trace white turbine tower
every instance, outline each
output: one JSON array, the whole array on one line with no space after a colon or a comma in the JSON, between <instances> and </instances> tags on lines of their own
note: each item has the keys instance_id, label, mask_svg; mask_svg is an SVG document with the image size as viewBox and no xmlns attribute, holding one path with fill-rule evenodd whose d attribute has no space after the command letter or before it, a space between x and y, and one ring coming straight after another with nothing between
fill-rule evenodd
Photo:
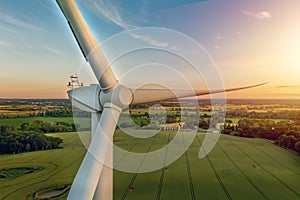
<instances>
[{"instance_id":1,"label":"white turbine tower","mask_svg":"<svg viewBox=\"0 0 300 200\"><path fill-rule=\"evenodd\" d=\"M68 196L68 200L112 200L113 188L113 169L110 167L113 159L112 144L114 131L121 113L123 109L131 104L145 103L177 98L195 96L245 89L258 86L262 84L238 88L229 89L225 90L223 89L211 91L205 90L176 90L176 94L168 90L146 89L138 89L134 91L119 83L100 48L98 46L97 42L92 34L74 0L56 0L66 19L86 60L90 65L100 85L92 85L88 87L75 88L75 89L68 91L69 96L76 107L92 113L92 139L88 150L75 178ZM104 161L111 164L105 165L103 163Z\"/></svg>"}]
</instances>

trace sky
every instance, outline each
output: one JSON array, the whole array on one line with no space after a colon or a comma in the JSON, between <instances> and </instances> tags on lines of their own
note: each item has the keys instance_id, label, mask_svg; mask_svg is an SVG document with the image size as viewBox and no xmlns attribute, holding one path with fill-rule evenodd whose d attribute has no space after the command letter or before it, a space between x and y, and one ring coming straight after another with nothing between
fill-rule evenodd
<instances>
[{"instance_id":1,"label":"sky","mask_svg":"<svg viewBox=\"0 0 300 200\"><path fill-rule=\"evenodd\" d=\"M215 0L209 1L184 0L173 1L129 0L76 0L78 5L97 40L101 45L109 44L104 52L109 58L121 49L131 45L143 43L158 48L166 48L176 51L180 50L184 54L195 50L182 39L177 39L176 33L200 44L216 66L225 88L230 88L269 82L267 85L243 91L228 93L227 98L300 98L300 0L294 0L244 0ZM56 4L54 0L0 0L0 98L66 98L67 84L70 75L75 74L83 63L84 59L68 26L64 17ZM157 59L164 60L164 64L174 65L181 72L196 85L197 83L184 65L178 65L179 61L175 63L174 59L167 60L168 56L158 55L145 51L138 57L143 58L153 56ZM124 64L128 66L127 73L132 63L127 61L134 58L129 57L112 66L119 79L125 71L120 67ZM135 79L141 82L151 73L151 65L145 65L145 70L141 70L135 75ZM166 30L159 34L143 27L158 27ZM131 37L126 41L125 37L117 37L125 31L129 32ZM205 69L205 63L200 55L194 55ZM164 75L156 76L156 78L167 79ZM118 42L112 42L111 37L116 38ZM198 89L202 89L200 83Z\"/></svg>"}]
</instances>

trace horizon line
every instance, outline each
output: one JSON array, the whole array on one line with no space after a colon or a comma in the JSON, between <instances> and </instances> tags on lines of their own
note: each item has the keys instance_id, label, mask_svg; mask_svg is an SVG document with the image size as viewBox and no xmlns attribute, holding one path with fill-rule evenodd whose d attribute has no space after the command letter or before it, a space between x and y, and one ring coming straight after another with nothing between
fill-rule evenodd
<instances>
[{"instance_id":1,"label":"horizon line","mask_svg":"<svg viewBox=\"0 0 300 200\"><path fill-rule=\"evenodd\" d=\"M69 98L49 97L30 97L26 98L22 97L0 97L0 100L69 100ZM258 98L260 97L256 98L250 97L251 98L243 97L230 97L225 99L232 99L249 100L300 100L300 98ZM202 98L198 97L198 99L204 99L202 100L210 99L212 98ZM216 99L223 99L221 98L213 98ZM174 99L169 99L172 100L176 100Z\"/></svg>"}]
</instances>

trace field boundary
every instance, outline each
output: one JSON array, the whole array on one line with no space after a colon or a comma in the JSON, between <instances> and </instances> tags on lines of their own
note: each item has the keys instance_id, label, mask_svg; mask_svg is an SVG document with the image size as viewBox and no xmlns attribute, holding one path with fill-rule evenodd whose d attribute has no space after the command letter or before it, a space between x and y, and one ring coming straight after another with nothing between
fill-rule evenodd
<instances>
[{"instance_id":1,"label":"field boundary","mask_svg":"<svg viewBox=\"0 0 300 200\"><path fill-rule=\"evenodd\" d=\"M164 169L162 169L160 178L158 188L156 199L156 200L160 200L161 195L162 191L163 184L165 173L166 168L164 167L162 168ZM165 166L168 152L168 146L166 146L166 151L164 159L164 166ZM170 131L168 135L167 143L168 145L170 138L170 133L171 135Z\"/></svg>"},{"instance_id":2,"label":"field boundary","mask_svg":"<svg viewBox=\"0 0 300 200\"><path fill-rule=\"evenodd\" d=\"M210 159L208 154L206 154L206 158L208 161L210 165L214 172L215 176L216 177L224 192L229 200L232 200L232 198L230 194L222 180L214 166L211 160ZM202 146L205 153L206 153L206 151L204 147L203 147L201 142L198 137L198 135L196 135L196 138L198 142L200 145L201 146Z\"/></svg>"},{"instance_id":3,"label":"field boundary","mask_svg":"<svg viewBox=\"0 0 300 200\"><path fill-rule=\"evenodd\" d=\"M244 177L250 184L251 185L252 185L263 198L267 200L269 198L252 182L251 180L241 169L232 159L218 143L217 145L222 151L226 156L232 163L240 172Z\"/></svg>"},{"instance_id":4,"label":"field boundary","mask_svg":"<svg viewBox=\"0 0 300 200\"><path fill-rule=\"evenodd\" d=\"M135 180L138 175L138 173L135 173L132 177L130 182L124 193L121 198L121 200L124 200L127 196L131 187L133 186ZM146 158L147 154L150 150L153 144L156 139L156 137L154 137L151 142L149 146L145 152L145 154L142 161L139 166L138 169L139 170L143 164Z\"/></svg>"},{"instance_id":5,"label":"field boundary","mask_svg":"<svg viewBox=\"0 0 300 200\"><path fill-rule=\"evenodd\" d=\"M188 157L188 154L186 150L184 154L185 155L185 159L187 171L188 176L189 180L190 191L191 193L192 200L196 200L196 194L195 196L194 186L193 184L191 170L190 165ZM186 142L185 144L184 134L183 136L183 140L185 148L186 148Z\"/></svg>"},{"instance_id":6,"label":"field boundary","mask_svg":"<svg viewBox=\"0 0 300 200\"><path fill-rule=\"evenodd\" d=\"M229 140L232 145L233 145L242 152L251 160L257 165L271 176L276 179L276 180L287 188L292 192L298 196L299 198L300 196L300 194L292 188L277 177L262 166L248 154L242 149L240 147L233 143Z\"/></svg>"},{"instance_id":7,"label":"field boundary","mask_svg":"<svg viewBox=\"0 0 300 200\"><path fill-rule=\"evenodd\" d=\"M123 157L118 161L114 167L116 167L125 159L127 155L137 144L137 142L131 146L127 151Z\"/></svg>"},{"instance_id":8,"label":"field boundary","mask_svg":"<svg viewBox=\"0 0 300 200\"><path fill-rule=\"evenodd\" d=\"M258 150L264 153L265 154L274 161L283 167L293 172L294 173L299 175L300 173L295 171L292 169L291 169L280 162L268 153L263 150L259 148L255 148ZM290 158L293 160L295 159Z\"/></svg>"},{"instance_id":9,"label":"field boundary","mask_svg":"<svg viewBox=\"0 0 300 200\"><path fill-rule=\"evenodd\" d=\"M33 184L35 184L47 181L50 178L54 176L61 171L69 167L75 163L79 160L83 158L80 157L78 158L69 164L65 167L61 168L58 170L56 169L58 169L58 165L52 161L49 162L49 164L53 164L55 166L54 170L51 171L49 176L46 175L48 174L44 174L37 177L34 179L39 178L43 178L42 180L35 182L34 182L29 185L24 186L16 189L8 193L0 199L3 200L7 199L11 194L12 194L21 189L23 189L27 187L29 187ZM64 154L61 156L58 157L61 158L67 155L68 154ZM26 182L25 180L23 183ZM57 159L56 157L55 161ZM45 175L45 179L44 177ZM66 184L68 184L67 182Z\"/></svg>"}]
</instances>

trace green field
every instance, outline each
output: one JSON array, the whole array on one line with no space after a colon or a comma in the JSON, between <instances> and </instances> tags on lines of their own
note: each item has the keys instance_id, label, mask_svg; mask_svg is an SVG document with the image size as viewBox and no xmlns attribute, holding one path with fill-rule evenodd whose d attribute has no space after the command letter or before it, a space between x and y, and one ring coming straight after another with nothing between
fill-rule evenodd
<instances>
[{"instance_id":1,"label":"green field","mask_svg":"<svg viewBox=\"0 0 300 200\"><path fill-rule=\"evenodd\" d=\"M163 199L161 200L204 199L284 199L291 200L300 198L300 156L294 153L279 147L266 140L260 139L253 139L222 135L212 152L204 159L198 159L199 148L206 134L199 133L188 151L181 158L166 168L149 173L137 174L126 173L118 171L114 171L114 199L142 200ZM71 183L83 157L85 150L76 133L61 133L55 135L64 139L63 149L25 153L24 154L0 156L0 171L4 169L31 168L43 169L9 178L0 178L0 200L6 200L33 199L33 195L38 191L58 186L66 186ZM136 152L145 152L155 150L166 144L175 134L171 132L162 132L149 139L136 139L129 137L117 130L115 136L115 143L123 148ZM66 199L67 193L56 199ZM135 188L133 192L128 192L131 187Z\"/></svg>"},{"instance_id":2,"label":"green field","mask_svg":"<svg viewBox=\"0 0 300 200\"><path fill-rule=\"evenodd\" d=\"M28 123L32 122L36 120L42 120L42 121L50 123L55 122L63 122L70 123L68 124L74 123L73 117L33 117L29 118L19 118L9 119L11 118L5 119L0 119L0 126L12 126L18 128L22 125L21 124L28 122ZM81 118L77 117L75 121L76 123L80 123L80 125L84 125L84 127L90 125L90 118L86 118L82 117Z\"/></svg>"}]
</instances>

